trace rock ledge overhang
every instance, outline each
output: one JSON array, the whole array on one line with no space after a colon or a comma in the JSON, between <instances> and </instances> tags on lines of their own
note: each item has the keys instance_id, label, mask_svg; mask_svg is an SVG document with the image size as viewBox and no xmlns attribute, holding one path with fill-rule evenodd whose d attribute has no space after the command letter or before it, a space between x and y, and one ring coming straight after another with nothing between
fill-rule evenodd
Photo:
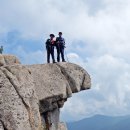
<instances>
[{"instance_id":1,"label":"rock ledge overhang","mask_svg":"<svg viewBox=\"0 0 130 130\"><path fill-rule=\"evenodd\" d=\"M89 89L91 86L91 82L90 75L81 67L75 64L69 63L44 64L28 65L21 65L19 61L15 56L9 55L0 55L0 130L41 130L41 114L46 112L48 111L52 111L52 115L55 114L54 110L59 110L59 108L63 107L64 103L67 99L68 98L72 96L72 93L75 93L84 90ZM57 117L57 121L55 123L54 128L57 129L57 123L59 122L58 117ZM55 115L58 116L58 112L57 115Z\"/></svg>"}]
</instances>

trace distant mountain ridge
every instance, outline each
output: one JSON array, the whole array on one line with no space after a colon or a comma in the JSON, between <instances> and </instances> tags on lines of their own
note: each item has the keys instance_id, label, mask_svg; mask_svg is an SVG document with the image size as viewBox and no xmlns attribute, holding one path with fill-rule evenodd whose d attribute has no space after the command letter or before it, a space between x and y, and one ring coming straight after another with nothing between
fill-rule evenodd
<instances>
[{"instance_id":1,"label":"distant mountain ridge","mask_svg":"<svg viewBox=\"0 0 130 130\"><path fill-rule=\"evenodd\" d=\"M67 123L68 129L69 130L130 130L130 116L126 116L114 117L99 115L97 115L95 116L81 120L79 121Z\"/></svg>"}]
</instances>

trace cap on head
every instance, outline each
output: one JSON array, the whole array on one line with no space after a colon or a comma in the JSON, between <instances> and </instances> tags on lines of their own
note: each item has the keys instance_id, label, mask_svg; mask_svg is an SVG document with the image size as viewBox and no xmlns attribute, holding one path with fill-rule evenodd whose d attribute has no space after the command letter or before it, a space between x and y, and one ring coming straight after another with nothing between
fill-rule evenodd
<instances>
[{"instance_id":1,"label":"cap on head","mask_svg":"<svg viewBox=\"0 0 130 130\"><path fill-rule=\"evenodd\" d=\"M59 32L59 35L62 35L62 32Z\"/></svg>"},{"instance_id":2,"label":"cap on head","mask_svg":"<svg viewBox=\"0 0 130 130\"><path fill-rule=\"evenodd\" d=\"M54 34L50 34L50 37L55 37L55 35Z\"/></svg>"}]
</instances>

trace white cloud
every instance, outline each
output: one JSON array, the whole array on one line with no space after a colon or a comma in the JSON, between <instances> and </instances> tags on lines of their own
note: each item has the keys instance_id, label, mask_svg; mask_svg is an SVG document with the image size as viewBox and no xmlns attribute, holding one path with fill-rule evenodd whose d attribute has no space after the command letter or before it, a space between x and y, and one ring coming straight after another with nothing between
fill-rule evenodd
<instances>
[{"instance_id":1,"label":"white cloud","mask_svg":"<svg viewBox=\"0 0 130 130\"><path fill-rule=\"evenodd\" d=\"M116 116L121 115L130 114L129 108L130 106L129 102L130 98L130 87L129 89L130 83L130 65L124 61L124 60L117 57L114 57L108 54L103 56L89 59L87 63L83 61L84 60L80 57L77 61L74 61L74 63L81 63L79 64L88 70L89 70L89 74L91 74L92 82L92 86L91 90L72 96L74 97L68 100L70 101L66 103L62 111L64 117L61 118L68 120L77 120L83 118L87 116L91 116L95 114L115 115ZM78 105L79 107L81 106L83 108L79 109L78 109ZM75 111L71 108L77 108ZM69 113L68 114L66 118L65 113ZM79 105L81 103L84 105ZM80 114L83 112L85 114Z\"/></svg>"},{"instance_id":2,"label":"white cloud","mask_svg":"<svg viewBox=\"0 0 130 130\"><path fill-rule=\"evenodd\" d=\"M15 53L16 53L16 54L20 59L22 62L22 64L40 64L45 63L46 57L46 53L44 53L40 50L38 50L34 52L27 52L21 47L23 46L18 46Z\"/></svg>"},{"instance_id":3,"label":"white cloud","mask_svg":"<svg viewBox=\"0 0 130 130\"><path fill-rule=\"evenodd\" d=\"M0 5L0 32L1 36L13 30L17 30L24 37L33 39L40 39L47 38L49 33L53 32L57 34L58 31L63 31L66 40L67 46L66 50L67 50L69 61L79 64L88 70L92 78L92 89L72 98L65 106L63 113L64 116L68 112L67 116L71 115L71 118L76 119L91 115L98 113L109 114L113 115L114 114L118 115L121 114L130 114L129 108L130 108L129 100L130 86L130 62L129 58L130 52L130 14L129 16L130 8L130 0L121 1L123 0L99 0L97 5L97 0L78 0L74 1L70 0L63 1L59 0L55 1L51 0L19 0L21 1L13 0L12 1L6 0L0 0L1 4ZM26 52L21 45L16 52L19 57L26 63L42 63L46 58L41 50L37 50L36 52ZM73 111L73 108L77 106L77 111ZM82 107L78 107L78 103Z\"/></svg>"}]
</instances>

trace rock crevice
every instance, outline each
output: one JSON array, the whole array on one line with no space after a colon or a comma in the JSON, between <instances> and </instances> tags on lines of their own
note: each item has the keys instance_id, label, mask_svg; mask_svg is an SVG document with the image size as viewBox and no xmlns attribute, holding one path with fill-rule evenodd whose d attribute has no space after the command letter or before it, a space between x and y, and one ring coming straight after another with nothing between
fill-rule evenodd
<instances>
[{"instance_id":1,"label":"rock crevice","mask_svg":"<svg viewBox=\"0 0 130 130\"><path fill-rule=\"evenodd\" d=\"M69 96L72 96L72 92L75 93L73 92L78 92L77 88L72 86L76 86L76 83L74 79L73 80L73 76L72 78L66 71L65 68L58 64L55 64L60 68L61 72L65 78L69 85L69 88L72 88L68 90L72 90L70 91L71 95Z\"/></svg>"},{"instance_id":2,"label":"rock crevice","mask_svg":"<svg viewBox=\"0 0 130 130\"><path fill-rule=\"evenodd\" d=\"M7 130L4 125L2 121L0 119L0 130Z\"/></svg>"},{"instance_id":3,"label":"rock crevice","mask_svg":"<svg viewBox=\"0 0 130 130\"><path fill-rule=\"evenodd\" d=\"M20 94L18 88L17 90L17 85L19 84L15 84L16 78L16 77L12 79L11 77L15 77L13 76L15 75L12 76L13 72L12 74L10 70L9 72L9 68L8 70L5 66L5 68L1 68L2 72L4 73L6 78L7 78L10 83L14 88L19 97L22 101L22 102L27 109L30 107L26 104L26 103L23 98Z\"/></svg>"}]
</instances>

